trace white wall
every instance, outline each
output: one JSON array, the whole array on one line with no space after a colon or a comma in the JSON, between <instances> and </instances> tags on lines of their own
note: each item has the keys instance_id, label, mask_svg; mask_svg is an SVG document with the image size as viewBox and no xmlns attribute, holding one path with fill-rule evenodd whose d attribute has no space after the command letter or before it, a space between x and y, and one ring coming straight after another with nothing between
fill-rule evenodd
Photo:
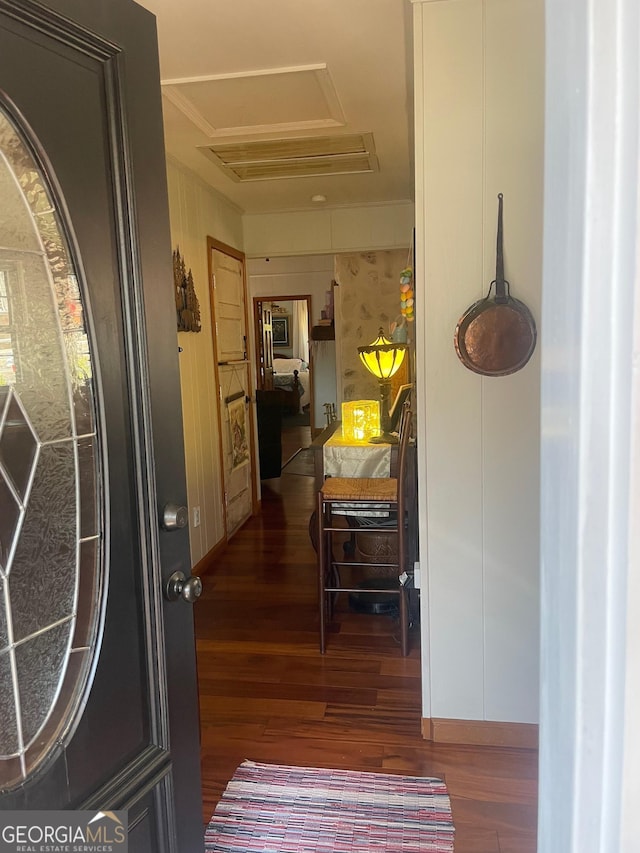
<instances>
[{"instance_id":1,"label":"white wall","mask_svg":"<svg viewBox=\"0 0 640 853\"><path fill-rule=\"evenodd\" d=\"M485 294L495 274L496 194L504 193L505 272L515 296L527 303L537 321L540 317L543 160L543 0L447 0L437 3L414 0L416 156L417 341L421 563L426 569L422 596L424 717L534 722L538 719L539 473L539 352L518 374L496 378L481 377L467 370L456 357L453 340L456 323L469 305Z\"/></svg>"},{"instance_id":2,"label":"white wall","mask_svg":"<svg viewBox=\"0 0 640 853\"><path fill-rule=\"evenodd\" d=\"M245 251L248 257L307 255L406 247L410 242L414 224L414 205L410 202L396 203L281 213L244 215Z\"/></svg>"},{"instance_id":3,"label":"white wall","mask_svg":"<svg viewBox=\"0 0 640 853\"><path fill-rule=\"evenodd\" d=\"M326 291L330 290L334 272L334 260L332 255L312 255L310 256L255 258L247 260L248 290L251 305L254 297L265 296L282 296L311 295L311 325L318 321L326 300ZM335 359L335 343L322 341L323 345L312 343L314 385L315 427L325 427L323 402L336 402ZM255 354L255 342L252 337L252 350ZM254 334L253 323L250 334Z\"/></svg>"},{"instance_id":4,"label":"white wall","mask_svg":"<svg viewBox=\"0 0 640 853\"><path fill-rule=\"evenodd\" d=\"M196 292L199 300L202 326L201 333L178 333L178 343L182 350L179 357L181 384L188 502L190 507L200 506L201 525L193 528L193 518L190 512L191 557L193 566L224 537L223 498L219 454L218 404L213 359L213 344L208 281L207 236L213 237L238 249L242 249L242 221L240 211L206 185L190 171L170 159L167 165L171 232L174 251L178 245L188 267L192 269Z\"/></svg>"}]
</instances>

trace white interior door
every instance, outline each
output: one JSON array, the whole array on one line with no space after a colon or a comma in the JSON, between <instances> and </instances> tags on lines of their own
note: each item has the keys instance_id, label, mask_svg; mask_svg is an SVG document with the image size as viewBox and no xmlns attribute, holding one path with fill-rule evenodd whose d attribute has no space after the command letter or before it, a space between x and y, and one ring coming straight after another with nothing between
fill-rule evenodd
<instances>
[{"instance_id":1,"label":"white interior door","mask_svg":"<svg viewBox=\"0 0 640 853\"><path fill-rule=\"evenodd\" d=\"M251 394L250 366L248 357L246 295L244 256L235 250L211 245L210 252L214 338L214 348L219 388L223 479L226 535L230 538L252 514L254 503L254 470L253 413L250 407Z\"/></svg>"}]
</instances>

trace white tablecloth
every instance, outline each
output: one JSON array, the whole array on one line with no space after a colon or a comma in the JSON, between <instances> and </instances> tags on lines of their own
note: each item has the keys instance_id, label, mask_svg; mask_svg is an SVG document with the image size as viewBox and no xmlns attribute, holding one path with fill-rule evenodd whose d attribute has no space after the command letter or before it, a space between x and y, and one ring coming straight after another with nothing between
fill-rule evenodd
<instances>
[{"instance_id":1,"label":"white tablecloth","mask_svg":"<svg viewBox=\"0 0 640 853\"><path fill-rule=\"evenodd\" d=\"M372 444L343 438L340 431L332 435L323 446L323 460L325 476L373 478L390 476L391 450L391 444Z\"/></svg>"},{"instance_id":2,"label":"white tablecloth","mask_svg":"<svg viewBox=\"0 0 640 853\"><path fill-rule=\"evenodd\" d=\"M341 477L377 478L390 476L391 452L391 444L373 444L343 438L341 432L337 431L327 441L323 447L324 476ZM377 512L373 511L371 505L351 504L340 510L336 510L336 514L345 514L359 516L385 517L389 515L388 511ZM353 510L366 509L366 512Z\"/></svg>"}]
</instances>

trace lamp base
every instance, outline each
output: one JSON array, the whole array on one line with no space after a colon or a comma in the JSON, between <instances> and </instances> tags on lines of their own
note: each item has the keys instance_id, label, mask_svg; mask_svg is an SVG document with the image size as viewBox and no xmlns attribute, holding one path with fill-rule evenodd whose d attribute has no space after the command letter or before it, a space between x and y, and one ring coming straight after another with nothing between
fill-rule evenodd
<instances>
[{"instance_id":1,"label":"lamp base","mask_svg":"<svg viewBox=\"0 0 640 853\"><path fill-rule=\"evenodd\" d=\"M398 444L398 437L396 434L383 432L379 436L375 436L369 439L369 443L390 444Z\"/></svg>"}]
</instances>

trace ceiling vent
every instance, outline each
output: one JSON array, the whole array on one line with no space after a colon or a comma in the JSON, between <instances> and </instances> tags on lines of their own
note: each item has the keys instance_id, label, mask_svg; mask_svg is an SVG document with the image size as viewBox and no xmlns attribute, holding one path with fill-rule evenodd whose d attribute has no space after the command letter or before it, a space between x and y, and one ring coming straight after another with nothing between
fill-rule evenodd
<instances>
[{"instance_id":1,"label":"ceiling vent","mask_svg":"<svg viewBox=\"0 0 640 853\"><path fill-rule=\"evenodd\" d=\"M330 137L313 137L234 143L214 144L199 149L207 156L214 160L231 179L237 182L243 182L278 179L378 172L379 168L372 133L342 135Z\"/></svg>"}]
</instances>

